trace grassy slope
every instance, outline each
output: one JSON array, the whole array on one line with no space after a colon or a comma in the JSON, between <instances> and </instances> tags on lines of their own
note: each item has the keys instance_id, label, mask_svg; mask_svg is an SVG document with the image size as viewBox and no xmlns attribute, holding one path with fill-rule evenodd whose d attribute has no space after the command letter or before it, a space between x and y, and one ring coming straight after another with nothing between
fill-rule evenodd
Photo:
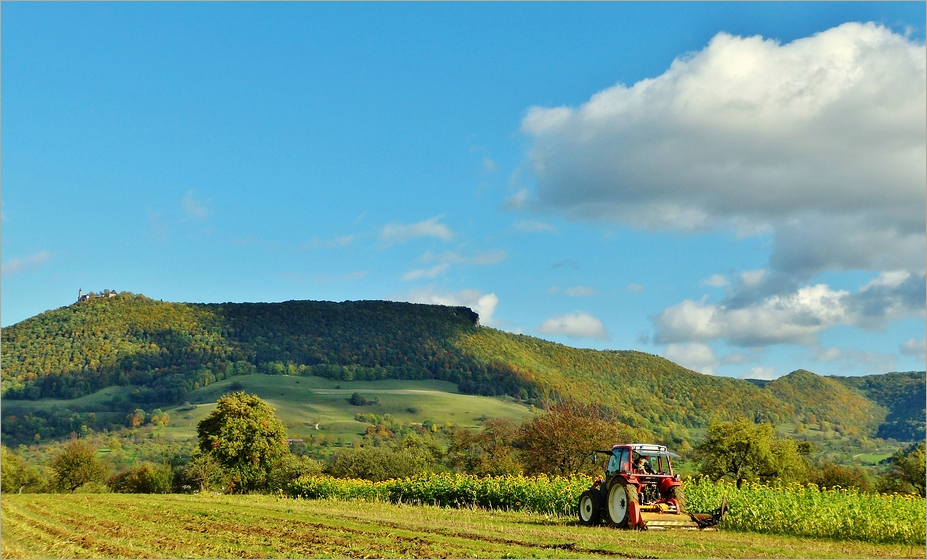
<instances>
[{"instance_id":1,"label":"grassy slope","mask_svg":"<svg viewBox=\"0 0 927 560\"><path fill-rule=\"evenodd\" d=\"M212 384L193 393L190 400L197 408L188 411L176 406L165 410L171 417L170 425L162 429L164 433L185 439L195 437L195 425L212 410L216 399L230 390L232 383L239 383L244 391L256 394L273 406L278 417L286 424L290 438L304 438L318 434L342 436L349 440L365 432L367 424L355 420L356 413L389 414L395 419L409 423L420 423L426 420L442 425L448 422L462 426L477 426L479 417L506 417L518 422L531 412L529 408L512 400L459 394L454 384L435 380L417 381L384 380L380 381L339 381L313 377L271 376L257 374L237 377ZM354 391L371 400L379 396L380 403L364 406L352 406L347 402Z\"/></svg>"},{"instance_id":2,"label":"grassy slope","mask_svg":"<svg viewBox=\"0 0 927 560\"><path fill-rule=\"evenodd\" d=\"M662 558L923 558L923 547L808 539L733 532L622 531L604 527L585 528L571 519L519 512L449 509L368 502L346 502L284 499L267 496L157 495L110 495L12 495L3 497L2 554L4 558L78 558L149 557L172 558L288 557L487 558L574 558L593 557Z\"/></svg>"}]
</instances>

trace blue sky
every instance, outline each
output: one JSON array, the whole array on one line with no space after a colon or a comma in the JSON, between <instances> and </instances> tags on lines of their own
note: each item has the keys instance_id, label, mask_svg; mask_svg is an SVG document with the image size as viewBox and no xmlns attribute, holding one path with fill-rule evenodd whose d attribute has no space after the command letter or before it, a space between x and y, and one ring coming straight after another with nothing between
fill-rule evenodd
<instances>
[{"instance_id":1,"label":"blue sky","mask_svg":"<svg viewBox=\"0 0 927 560\"><path fill-rule=\"evenodd\" d=\"M2 326L72 303L80 289L131 291L162 300L192 302L385 299L471 306L486 325L580 347L642 350L703 372L736 377L775 378L802 367L821 374L854 375L925 368L925 143L925 3L2 3Z\"/></svg>"}]
</instances>

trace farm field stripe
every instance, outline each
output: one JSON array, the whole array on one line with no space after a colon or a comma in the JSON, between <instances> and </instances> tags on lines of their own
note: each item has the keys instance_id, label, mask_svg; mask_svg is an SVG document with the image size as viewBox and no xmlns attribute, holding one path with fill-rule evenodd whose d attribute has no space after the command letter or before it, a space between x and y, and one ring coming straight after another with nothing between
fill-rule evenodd
<instances>
[{"instance_id":1,"label":"farm field stripe","mask_svg":"<svg viewBox=\"0 0 927 560\"><path fill-rule=\"evenodd\" d=\"M90 526L72 519L62 522L60 515L40 507L35 504L27 504L19 512L26 525L50 537L54 544L47 550L43 550L42 553L70 548L91 552L90 556L106 555L133 558L142 558L149 557L144 549L134 549L121 546L117 543L105 541L100 541L92 535L101 533L95 526Z\"/></svg>"},{"instance_id":2,"label":"farm field stripe","mask_svg":"<svg viewBox=\"0 0 927 560\"><path fill-rule=\"evenodd\" d=\"M642 557L745 557L754 558L923 557L923 548L894 545L878 545L731 532L633 532L601 527L585 528L570 518L521 512L398 505L381 502L342 502L331 500L296 500L271 496L137 495L61 495L4 495L3 537L18 539L17 547L4 547L3 557L131 557L154 556L163 558L294 557L502 557L508 555L520 557L572 558L626 555ZM34 506L27 516L53 514L59 531L89 531L60 523L61 516L77 516L76 511L86 511L84 521L90 525L100 519L104 532L91 535L101 540L108 531L115 535L137 532L130 545L144 548L147 554L128 554L89 548L74 550L50 547L48 541L23 541L32 533L19 529L21 517L9 513L23 511L23 504Z\"/></svg>"},{"instance_id":3,"label":"farm field stripe","mask_svg":"<svg viewBox=\"0 0 927 560\"><path fill-rule=\"evenodd\" d=\"M29 518L16 511L4 504L4 509L2 529L2 540L3 544L2 553L5 557L19 558L57 556L76 558L82 558L90 555L88 551L76 546L34 526ZM49 554L49 551L63 551L55 554Z\"/></svg>"}]
</instances>

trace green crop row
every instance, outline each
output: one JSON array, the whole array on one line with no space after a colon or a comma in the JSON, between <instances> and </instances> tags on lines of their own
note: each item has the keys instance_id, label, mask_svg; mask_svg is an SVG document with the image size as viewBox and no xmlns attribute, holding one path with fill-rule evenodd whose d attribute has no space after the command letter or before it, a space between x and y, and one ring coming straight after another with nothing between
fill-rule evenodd
<instances>
[{"instance_id":1,"label":"green crop row","mask_svg":"<svg viewBox=\"0 0 927 560\"><path fill-rule=\"evenodd\" d=\"M705 478L688 481L685 485L685 495L690 511L712 511L727 497L730 510L721 528L746 531L818 538L849 539L875 543L897 543L923 546L925 542L925 499L914 495L861 493L853 489L833 488L825 489L812 485L788 484L770 485L746 483L740 488L725 482L713 482Z\"/></svg>"},{"instance_id":2,"label":"green crop row","mask_svg":"<svg viewBox=\"0 0 927 560\"><path fill-rule=\"evenodd\" d=\"M397 479L379 482L351 479L347 480L321 476L303 476L288 486L287 493L292 496L315 499L322 498L381 500L397 503L405 503L435 505L447 507L476 507L488 509L525 510L543 513L570 515L575 514L578 495L590 486L591 480L585 477L568 478L540 476L534 477L516 476L482 477L456 474L427 474L404 479Z\"/></svg>"},{"instance_id":3,"label":"green crop row","mask_svg":"<svg viewBox=\"0 0 927 560\"><path fill-rule=\"evenodd\" d=\"M731 484L701 478L688 481L683 485L689 512L712 512L727 497L730 509L721 529L817 538L917 545L925 545L925 499L916 496L867 494L840 488L822 489L812 485L777 485L745 484L739 489ZM578 497L592 482L586 477L528 477L522 476L480 477L456 474L427 474L410 478L375 482L319 476L304 476L290 484L286 490L289 496L313 499L372 500L453 507L476 507L489 509L524 510L550 514L575 515Z\"/></svg>"}]
</instances>

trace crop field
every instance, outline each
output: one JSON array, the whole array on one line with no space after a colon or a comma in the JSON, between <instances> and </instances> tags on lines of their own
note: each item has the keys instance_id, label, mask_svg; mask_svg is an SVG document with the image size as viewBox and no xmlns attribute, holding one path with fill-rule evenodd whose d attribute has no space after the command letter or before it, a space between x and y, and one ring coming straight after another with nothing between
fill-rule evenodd
<instances>
[{"instance_id":1,"label":"crop field","mask_svg":"<svg viewBox=\"0 0 927 560\"><path fill-rule=\"evenodd\" d=\"M2 496L2 557L7 558L378 558L579 558L594 557L655 558L923 558L924 546L804 538L733 531L622 531L605 527L582 527L571 517L522 511L446 508L437 506L397 504L379 501L317 499L313 500L266 496L81 494L35 494Z\"/></svg>"},{"instance_id":2,"label":"crop field","mask_svg":"<svg viewBox=\"0 0 927 560\"><path fill-rule=\"evenodd\" d=\"M709 513L719 506L725 497L729 500L730 512L722 527L727 530L878 543L894 543L925 547L925 499L909 495L878 495L840 489L820 489L815 486L746 484L740 489L723 482L715 483L702 479L685 483L686 510L695 513ZM337 498L343 500L377 500L446 506L494 508L571 516L575 514L576 498L592 482L584 477L560 478L511 476L482 478L464 475L437 474L376 483L360 480L343 480L323 476L299 478L287 488L291 496L309 498Z\"/></svg>"}]
</instances>

